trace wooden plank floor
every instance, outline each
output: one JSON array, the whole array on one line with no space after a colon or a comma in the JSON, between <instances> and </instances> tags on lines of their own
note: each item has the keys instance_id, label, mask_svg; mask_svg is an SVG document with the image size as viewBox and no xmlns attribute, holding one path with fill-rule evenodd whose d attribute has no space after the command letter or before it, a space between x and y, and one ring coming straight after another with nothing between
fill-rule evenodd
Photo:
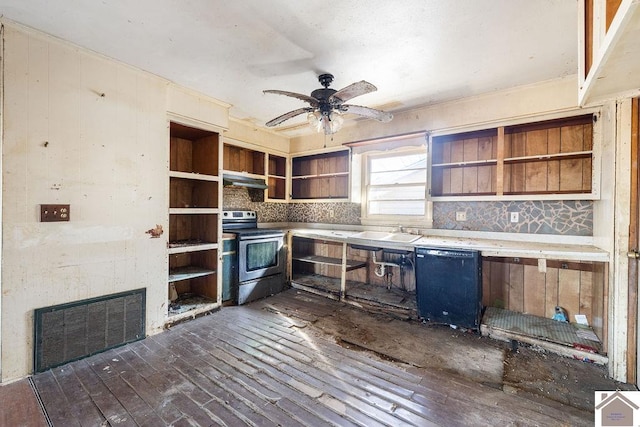
<instances>
[{"instance_id":1,"label":"wooden plank floor","mask_svg":"<svg viewBox=\"0 0 640 427\"><path fill-rule=\"evenodd\" d=\"M292 290L246 306L225 308L208 316L178 325L167 331L141 341L35 375L33 381L53 426L94 426L103 425L136 426L250 425L313 426L336 425L340 426L523 425L593 425L593 414L543 399L530 400L441 371L411 368L337 345L331 338L313 329L314 318L332 313L341 304L318 296ZM289 310L288 315L273 309L274 303Z\"/></svg>"},{"instance_id":2,"label":"wooden plank floor","mask_svg":"<svg viewBox=\"0 0 640 427\"><path fill-rule=\"evenodd\" d=\"M0 426L13 426L46 427L48 424L44 414L38 402L33 389L28 378L22 380L0 386Z\"/></svg>"}]
</instances>

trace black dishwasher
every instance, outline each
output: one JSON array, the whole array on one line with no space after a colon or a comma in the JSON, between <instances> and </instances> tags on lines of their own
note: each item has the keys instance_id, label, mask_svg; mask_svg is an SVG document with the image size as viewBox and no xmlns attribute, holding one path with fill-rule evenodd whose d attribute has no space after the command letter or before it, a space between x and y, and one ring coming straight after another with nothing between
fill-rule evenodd
<instances>
[{"instance_id":1,"label":"black dishwasher","mask_svg":"<svg viewBox=\"0 0 640 427\"><path fill-rule=\"evenodd\" d=\"M481 259L479 251L467 250L416 247L416 289L418 313L425 320L452 325L459 327L477 330L480 324L482 309L482 284Z\"/></svg>"}]
</instances>

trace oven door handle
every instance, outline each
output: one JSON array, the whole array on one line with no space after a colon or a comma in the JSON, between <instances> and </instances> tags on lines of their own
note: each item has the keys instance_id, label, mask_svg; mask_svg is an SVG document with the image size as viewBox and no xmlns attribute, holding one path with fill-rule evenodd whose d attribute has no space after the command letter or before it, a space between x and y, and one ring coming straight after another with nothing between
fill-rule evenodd
<instances>
[{"instance_id":1,"label":"oven door handle","mask_svg":"<svg viewBox=\"0 0 640 427\"><path fill-rule=\"evenodd\" d=\"M285 234L281 233L273 233L275 234L271 234L249 235L241 235L239 238L240 241L259 240L264 240L276 238L283 238Z\"/></svg>"}]
</instances>

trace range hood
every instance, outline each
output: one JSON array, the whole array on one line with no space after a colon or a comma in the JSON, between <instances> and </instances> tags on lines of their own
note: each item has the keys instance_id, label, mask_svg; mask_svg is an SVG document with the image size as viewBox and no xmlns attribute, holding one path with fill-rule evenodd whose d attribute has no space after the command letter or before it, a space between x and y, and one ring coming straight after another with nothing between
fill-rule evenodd
<instances>
[{"instance_id":1,"label":"range hood","mask_svg":"<svg viewBox=\"0 0 640 427\"><path fill-rule=\"evenodd\" d=\"M240 175L236 175L224 173L223 176L223 186L234 186L250 188L255 189L259 189L263 190L268 188L267 184L266 184L264 179L254 178Z\"/></svg>"}]
</instances>

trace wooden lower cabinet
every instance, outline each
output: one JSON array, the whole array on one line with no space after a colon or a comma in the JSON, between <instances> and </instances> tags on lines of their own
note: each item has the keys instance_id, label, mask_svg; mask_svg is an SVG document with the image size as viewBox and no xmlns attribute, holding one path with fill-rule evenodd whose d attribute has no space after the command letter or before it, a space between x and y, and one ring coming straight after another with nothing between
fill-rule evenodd
<instances>
[{"instance_id":1,"label":"wooden lower cabinet","mask_svg":"<svg viewBox=\"0 0 640 427\"><path fill-rule=\"evenodd\" d=\"M531 314L551 319L555 312L555 307L559 306L565 309L571 322L575 322L575 314L584 314L600 339L606 353L607 311L605 296L607 285L607 264L600 262L586 262L546 260L546 271L540 271L537 259L520 258L483 257L483 306L503 308L511 311Z\"/></svg>"}]
</instances>

